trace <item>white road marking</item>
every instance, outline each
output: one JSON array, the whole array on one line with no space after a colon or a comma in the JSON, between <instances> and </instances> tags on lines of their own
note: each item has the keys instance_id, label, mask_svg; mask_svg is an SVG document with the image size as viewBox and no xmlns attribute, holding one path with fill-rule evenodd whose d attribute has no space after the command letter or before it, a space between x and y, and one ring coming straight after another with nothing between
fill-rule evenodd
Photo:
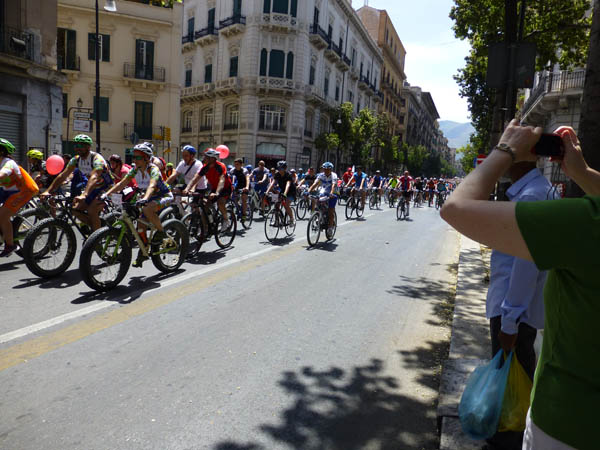
<instances>
[{"instance_id":1,"label":"white road marking","mask_svg":"<svg viewBox=\"0 0 600 450\"><path fill-rule=\"evenodd\" d=\"M100 301L102 302L68 313L10 332L0 335L0 344L6 343L57 325L70 320L80 317L111 307L117 306L119 303ZM171 279L160 282L160 286L144 291L143 296L155 291L187 280L208 273L245 261L276 250L282 247L272 246L213 266L180 275ZM383 210L363 216L365 218L370 217L376 214L387 212L391 210ZM347 221L339 225L338 228L350 224L356 223L356 221ZM298 242L307 241L306 236L304 236L294 243Z\"/></svg>"}]
</instances>

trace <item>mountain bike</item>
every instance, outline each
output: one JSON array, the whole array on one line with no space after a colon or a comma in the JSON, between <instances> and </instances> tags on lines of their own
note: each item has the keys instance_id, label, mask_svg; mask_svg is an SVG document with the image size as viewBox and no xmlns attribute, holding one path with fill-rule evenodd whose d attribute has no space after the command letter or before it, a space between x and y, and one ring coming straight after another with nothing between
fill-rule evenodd
<instances>
[{"instance_id":1,"label":"mountain bike","mask_svg":"<svg viewBox=\"0 0 600 450\"><path fill-rule=\"evenodd\" d=\"M294 218L290 218L282 205L283 201L287 202L289 200L278 193L269 193L274 206L271 212L265 217L265 235L268 241L272 242L278 238L279 231L283 229L288 237L294 233L296 226L296 221ZM293 215L293 209L291 209Z\"/></svg>"},{"instance_id":2,"label":"mountain bike","mask_svg":"<svg viewBox=\"0 0 600 450\"><path fill-rule=\"evenodd\" d=\"M443 192L438 192L436 196L436 200L435 205L436 210L437 210L441 209L445 201L445 196Z\"/></svg>"},{"instance_id":3,"label":"mountain bike","mask_svg":"<svg viewBox=\"0 0 600 450\"><path fill-rule=\"evenodd\" d=\"M409 213L410 203L410 198L407 199L404 194L404 192L400 192L400 194L398 204L396 210L396 215L398 220L405 220Z\"/></svg>"},{"instance_id":4,"label":"mountain bike","mask_svg":"<svg viewBox=\"0 0 600 450\"><path fill-rule=\"evenodd\" d=\"M352 218L352 216L359 218L363 216L364 209L364 205L361 205L362 201L360 191L354 190L349 198L345 208L345 216L348 220Z\"/></svg>"},{"instance_id":5,"label":"mountain bike","mask_svg":"<svg viewBox=\"0 0 600 450\"><path fill-rule=\"evenodd\" d=\"M176 219L170 219L162 224L166 237L162 239L156 239L157 229L143 217L138 207L126 201L119 218L111 225L100 228L90 235L84 244L79 261L79 266L83 280L92 289L103 292L114 288L120 283L127 273L131 265L133 247L137 245L145 257L150 257L155 267L163 273L171 273L177 270L183 263L187 254L189 242L189 235L188 231L182 222ZM137 230L138 223L144 224L150 232L150 237L145 244Z\"/></svg>"},{"instance_id":6,"label":"mountain bike","mask_svg":"<svg viewBox=\"0 0 600 450\"><path fill-rule=\"evenodd\" d=\"M247 201L246 210L246 214L243 214L243 210L242 201L243 199L241 190L234 190L230 199L228 203L236 213L237 218L239 218L243 228L246 229L250 229L253 221L253 217L254 211L251 205L250 196L248 196Z\"/></svg>"},{"instance_id":7,"label":"mountain bike","mask_svg":"<svg viewBox=\"0 0 600 450\"><path fill-rule=\"evenodd\" d=\"M10 219L13 230L13 240L15 245L17 245L17 250L14 252L19 256L23 257L23 250L24 240L34 226L42 220L50 216L44 209L36 208L22 209ZM0 246L6 242L0 229Z\"/></svg>"},{"instance_id":8,"label":"mountain bike","mask_svg":"<svg viewBox=\"0 0 600 450\"><path fill-rule=\"evenodd\" d=\"M371 188L371 191L369 197L369 209L378 209L381 204L381 197L379 193L379 188Z\"/></svg>"},{"instance_id":9,"label":"mountain bike","mask_svg":"<svg viewBox=\"0 0 600 450\"><path fill-rule=\"evenodd\" d=\"M296 203L296 209L295 213L298 220L304 220L310 212L314 212L314 203L316 196L308 192L308 190L304 190L300 195L301 196L300 200Z\"/></svg>"},{"instance_id":10,"label":"mountain bike","mask_svg":"<svg viewBox=\"0 0 600 450\"><path fill-rule=\"evenodd\" d=\"M390 188L388 192L387 198L388 204L390 208L394 208L398 199L398 190L395 188Z\"/></svg>"},{"instance_id":11,"label":"mountain bike","mask_svg":"<svg viewBox=\"0 0 600 450\"><path fill-rule=\"evenodd\" d=\"M167 220L172 219L176 219L181 220L190 210L190 204L188 196L184 196L179 193L174 193L174 202L170 205L163 209L160 213L159 218L161 223Z\"/></svg>"},{"instance_id":12,"label":"mountain bike","mask_svg":"<svg viewBox=\"0 0 600 450\"><path fill-rule=\"evenodd\" d=\"M331 196L323 196L318 199L318 206L308 223L307 230L307 240L310 247L311 247L317 244L322 230L326 231L325 232L326 239L329 243L334 238L337 228L337 214L334 209L334 224L330 229L329 224L328 209L329 211L328 202Z\"/></svg>"},{"instance_id":13,"label":"mountain bike","mask_svg":"<svg viewBox=\"0 0 600 450\"><path fill-rule=\"evenodd\" d=\"M413 206L416 207L414 208L421 207L423 203L423 194L421 190L418 190L414 198L414 202Z\"/></svg>"}]
</instances>

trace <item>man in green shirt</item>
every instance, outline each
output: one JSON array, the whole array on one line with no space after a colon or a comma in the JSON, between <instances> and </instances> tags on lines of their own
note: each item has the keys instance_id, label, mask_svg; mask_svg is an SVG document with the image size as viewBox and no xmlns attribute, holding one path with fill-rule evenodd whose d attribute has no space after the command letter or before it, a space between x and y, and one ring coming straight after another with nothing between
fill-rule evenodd
<instances>
[{"instance_id":1,"label":"man in green shirt","mask_svg":"<svg viewBox=\"0 0 600 450\"><path fill-rule=\"evenodd\" d=\"M489 202L487 199L497 181L513 162L532 161L537 157L531 151L542 134L541 128L526 127L513 120L502 136L499 144L486 160L463 181L446 203L441 214L444 219L460 232L479 242L505 253L535 262L540 270L549 270L544 299L545 309L544 342L536 371L523 449L598 449L595 425L600 415L597 410L600 400L600 342L596 330L600 308L600 189L600 172L588 167L583 157L578 139L571 127L562 127L555 131L562 136L565 152L562 164L563 171L588 193L586 198L540 202ZM510 351L512 343L502 342L503 348Z\"/></svg>"}]
</instances>

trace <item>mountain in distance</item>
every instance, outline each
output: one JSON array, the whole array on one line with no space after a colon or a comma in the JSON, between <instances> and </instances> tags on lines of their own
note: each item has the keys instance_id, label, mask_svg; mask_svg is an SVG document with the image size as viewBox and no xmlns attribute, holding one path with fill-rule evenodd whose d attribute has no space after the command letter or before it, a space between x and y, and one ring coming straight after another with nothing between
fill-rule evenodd
<instances>
[{"instance_id":1,"label":"mountain in distance","mask_svg":"<svg viewBox=\"0 0 600 450\"><path fill-rule=\"evenodd\" d=\"M475 130L471 123L462 123L446 120L438 121L440 128L449 142L449 147L458 149L468 144L470 139L470 135L475 132Z\"/></svg>"}]
</instances>

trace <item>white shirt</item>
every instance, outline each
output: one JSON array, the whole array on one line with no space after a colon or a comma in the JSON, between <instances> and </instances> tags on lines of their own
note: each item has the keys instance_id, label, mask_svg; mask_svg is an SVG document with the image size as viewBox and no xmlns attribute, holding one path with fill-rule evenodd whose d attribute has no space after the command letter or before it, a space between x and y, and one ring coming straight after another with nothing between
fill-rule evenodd
<instances>
[{"instance_id":1,"label":"white shirt","mask_svg":"<svg viewBox=\"0 0 600 450\"><path fill-rule=\"evenodd\" d=\"M180 162L176 168L176 172L184 178L186 186L191 182L195 174L199 172L202 167L202 163L198 160L194 158L193 164L187 166L183 160ZM199 183L198 186L199 189L204 189L200 186L202 183L206 184L204 177Z\"/></svg>"},{"instance_id":2,"label":"white shirt","mask_svg":"<svg viewBox=\"0 0 600 450\"><path fill-rule=\"evenodd\" d=\"M337 191L337 184L338 178L336 173L332 171L330 176L328 177L323 173L318 173L317 178L320 182L320 195L331 194L332 184L335 183L335 188Z\"/></svg>"}]
</instances>

